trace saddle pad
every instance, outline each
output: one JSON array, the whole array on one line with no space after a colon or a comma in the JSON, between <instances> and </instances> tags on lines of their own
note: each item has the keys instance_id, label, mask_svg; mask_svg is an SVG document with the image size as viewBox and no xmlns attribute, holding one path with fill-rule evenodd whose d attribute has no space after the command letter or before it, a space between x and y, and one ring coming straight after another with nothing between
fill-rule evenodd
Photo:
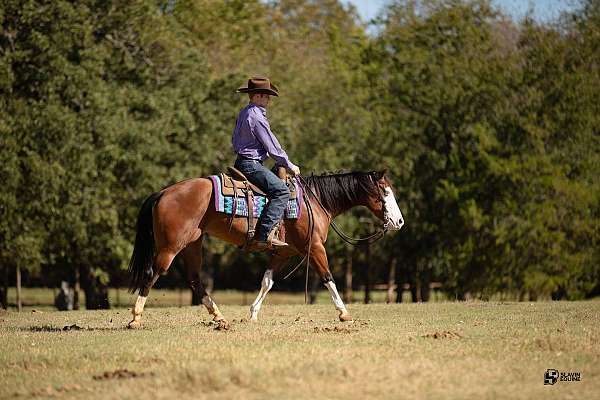
<instances>
[{"instance_id":1,"label":"saddle pad","mask_svg":"<svg viewBox=\"0 0 600 400\"><path fill-rule=\"evenodd\" d=\"M248 206L245 196L239 196L235 198L235 205L234 204L234 196L223 195L221 177L217 175L213 175L209 177L213 184L213 190L215 201L215 208L217 212L222 212L228 215L232 215L235 206L235 216L246 217L248 216ZM284 219L296 219L300 217L300 212L301 208L300 203L301 196L299 196L295 199L290 199L284 212ZM267 197L254 194L254 217L258 218L262 213L266 205L269 201Z\"/></svg>"}]
</instances>

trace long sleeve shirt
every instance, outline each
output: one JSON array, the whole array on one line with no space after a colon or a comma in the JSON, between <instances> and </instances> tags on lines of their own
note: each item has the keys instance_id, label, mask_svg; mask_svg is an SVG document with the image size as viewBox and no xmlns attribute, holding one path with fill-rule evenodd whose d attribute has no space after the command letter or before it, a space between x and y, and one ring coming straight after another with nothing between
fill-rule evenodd
<instances>
[{"instance_id":1,"label":"long sleeve shirt","mask_svg":"<svg viewBox=\"0 0 600 400\"><path fill-rule=\"evenodd\" d=\"M253 103L249 103L246 107L241 110L236 121L236 126L233 132L232 141L233 150L238 154L247 158L263 161L269 157L273 158L278 165L291 169L296 165L291 163L287 154L282 148L276 137L272 132L268 121L266 117L266 109Z\"/></svg>"}]
</instances>

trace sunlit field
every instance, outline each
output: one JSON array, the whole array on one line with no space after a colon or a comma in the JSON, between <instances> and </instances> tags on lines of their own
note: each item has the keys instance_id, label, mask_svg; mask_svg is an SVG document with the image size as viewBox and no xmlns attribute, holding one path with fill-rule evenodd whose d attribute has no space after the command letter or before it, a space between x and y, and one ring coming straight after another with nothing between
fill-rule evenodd
<instances>
[{"instance_id":1,"label":"sunlit field","mask_svg":"<svg viewBox=\"0 0 600 400\"><path fill-rule=\"evenodd\" d=\"M191 304L191 291L187 289L152 289L146 304L151 307L160 307L187 306ZM59 289L39 288L22 288L22 302L26 310L31 309L50 310L54 309L54 299ZM245 292L233 290L218 290L212 293L212 296L219 305L250 305L254 300L260 288L260 282L257 282L257 288L255 292ZM137 294L131 294L124 288L109 288L109 300L112 308L130 308L137 298ZM305 304L305 293L289 292L279 292L276 288L268 293L267 301L271 304ZM329 292L323 288L317 292L316 304L332 304ZM384 303L386 299L386 290L372 290L371 295L372 303ZM10 288L8 292L8 301L11 308L16 308L16 288ZM364 302L364 291L353 291L353 302ZM440 292L432 291L432 301L443 301L447 298ZM410 293L404 290L403 301L410 302ZM85 298L82 290L80 294L81 298L80 302L81 307L85 307Z\"/></svg>"},{"instance_id":2,"label":"sunlit field","mask_svg":"<svg viewBox=\"0 0 600 400\"><path fill-rule=\"evenodd\" d=\"M586 399L597 398L600 388L600 302L549 302L527 303L479 302L443 302L424 304L351 304L348 308L356 320L350 323L339 323L333 305L325 302L314 305L274 304L282 298L276 293L267 299L257 323L247 322L248 306L222 304L221 309L231 323L230 330L217 330L204 309L197 307L156 307L149 304L142 319L143 329L134 331L125 329L131 313L125 307L102 311L61 312L27 307L24 312L7 311L0 313L0 398L48 398L119 399L123 398L180 399L192 398L245 399L284 398L288 399L373 398L447 399L482 398L531 399ZM582 380L544 385L544 372L551 368L564 372L579 372Z\"/></svg>"}]
</instances>

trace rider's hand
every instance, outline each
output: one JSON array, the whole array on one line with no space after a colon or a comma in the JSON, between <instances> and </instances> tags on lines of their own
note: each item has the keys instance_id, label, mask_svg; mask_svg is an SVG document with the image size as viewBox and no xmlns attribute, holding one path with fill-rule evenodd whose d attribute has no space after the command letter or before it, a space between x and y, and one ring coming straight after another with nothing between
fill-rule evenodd
<instances>
[{"instance_id":1,"label":"rider's hand","mask_svg":"<svg viewBox=\"0 0 600 400\"><path fill-rule=\"evenodd\" d=\"M291 169L294 175L294 176L298 176L300 175L300 171L299 167L295 166L294 165L292 169Z\"/></svg>"}]
</instances>

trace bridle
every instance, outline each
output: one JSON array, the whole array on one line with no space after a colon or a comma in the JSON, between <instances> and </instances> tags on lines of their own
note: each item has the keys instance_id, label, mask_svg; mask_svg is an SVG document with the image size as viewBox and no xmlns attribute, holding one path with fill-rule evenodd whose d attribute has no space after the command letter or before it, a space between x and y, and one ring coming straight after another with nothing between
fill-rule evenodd
<instances>
[{"instance_id":1,"label":"bridle","mask_svg":"<svg viewBox=\"0 0 600 400\"><path fill-rule=\"evenodd\" d=\"M377 188L378 196L377 202L381 203L382 207L384 223L381 229L365 237L359 238L354 238L346 234L338 227L330 213L323 205L312 189L301 176L299 176L303 191L305 194L307 188L310 192L310 193L317 203L325 213L330 220L330 224L335 232L339 235L342 240L351 245L356 246L364 244L370 245L383 237L387 231L391 221L386 205L385 198L385 189L374 179L372 175L368 175L373 185ZM303 197L308 208L312 214L312 209L309 205L308 195Z\"/></svg>"},{"instance_id":2,"label":"bridle","mask_svg":"<svg viewBox=\"0 0 600 400\"><path fill-rule=\"evenodd\" d=\"M312 244L312 239L314 231L314 214L310 200L307 194L309 192L330 220L330 224L336 233L347 243L354 246L365 244L369 245L381 239L386 233L391 222L386 206L385 199L385 191L373 177L369 174L370 179L377 189L378 193L378 197L377 201L381 203L384 217L384 224L380 230L368 236L360 238L353 238L343 232L335 223L331 215L321 202L308 183L299 175L296 180L302 189L303 197L308 213L309 229L308 250L304 258L282 279L286 279L291 275L306 261L305 296L305 304L307 304L308 292L308 273L310 262L310 252Z\"/></svg>"}]
</instances>

